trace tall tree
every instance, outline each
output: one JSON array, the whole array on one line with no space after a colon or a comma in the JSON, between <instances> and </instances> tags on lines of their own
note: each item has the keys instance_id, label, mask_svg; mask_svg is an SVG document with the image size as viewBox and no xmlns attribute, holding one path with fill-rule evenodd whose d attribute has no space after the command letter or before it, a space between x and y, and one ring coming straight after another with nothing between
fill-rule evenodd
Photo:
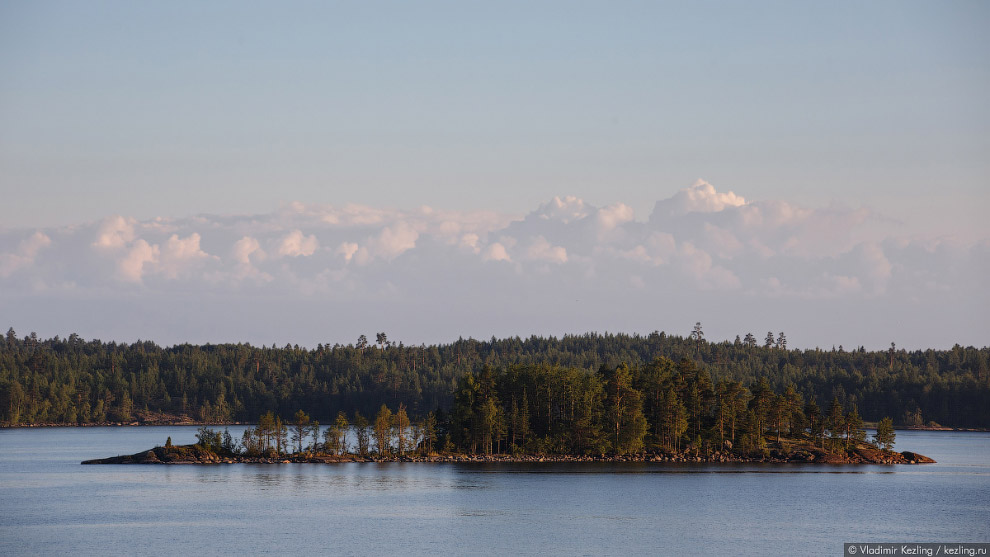
<instances>
[{"instance_id":1,"label":"tall tree","mask_svg":"<svg viewBox=\"0 0 990 557\"><path fill-rule=\"evenodd\" d=\"M838 441L845 429L845 421L841 404L838 397L834 397L829 407L828 412L825 418L825 429L829 430L829 435L833 445L838 444Z\"/></svg>"},{"instance_id":2,"label":"tall tree","mask_svg":"<svg viewBox=\"0 0 990 557\"><path fill-rule=\"evenodd\" d=\"M894 445L896 436L894 430L892 421L890 417L885 417L878 422L875 434L873 440L874 445L883 450L888 451L892 449Z\"/></svg>"},{"instance_id":3,"label":"tall tree","mask_svg":"<svg viewBox=\"0 0 990 557\"><path fill-rule=\"evenodd\" d=\"M426 455L432 454L434 450L434 445L437 433L437 422L435 412L429 412L423 422L423 444L422 442L423 453Z\"/></svg>"},{"instance_id":4,"label":"tall tree","mask_svg":"<svg viewBox=\"0 0 990 557\"><path fill-rule=\"evenodd\" d=\"M704 340L704 334L702 328L701 322L696 322L691 334L690 338L694 341L696 350L696 355L700 354L700 349L701 345Z\"/></svg>"},{"instance_id":5,"label":"tall tree","mask_svg":"<svg viewBox=\"0 0 990 557\"><path fill-rule=\"evenodd\" d=\"M688 429L688 412L678 395L676 391L672 385L665 393L663 405L664 409L664 445L669 448L679 452L681 438Z\"/></svg>"},{"instance_id":6,"label":"tall tree","mask_svg":"<svg viewBox=\"0 0 990 557\"><path fill-rule=\"evenodd\" d=\"M374 432L377 449L380 455L387 455L391 453L392 414L391 410L384 403L379 410L374 423Z\"/></svg>"},{"instance_id":7,"label":"tall tree","mask_svg":"<svg viewBox=\"0 0 990 557\"><path fill-rule=\"evenodd\" d=\"M632 387L632 373L626 364L621 364L615 368L603 368L603 377L605 385L605 399L606 415L612 428L612 450L618 454L625 454L639 451L643 446L643 442L647 429L647 423L642 411L642 402L640 392Z\"/></svg>"},{"instance_id":8,"label":"tall tree","mask_svg":"<svg viewBox=\"0 0 990 557\"><path fill-rule=\"evenodd\" d=\"M275 416L274 437L276 445L276 452L280 455L287 451L287 427L283 422L279 416Z\"/></svg>"},{"instance_id":9,"label":"tall tree","mask_svg":"<svg viewBox=\"0 0 990 557\"><path fill-rule=\"evenodd\" d=\"M332 426L339 432L336 448L336 454L345 454L348 450L347 435L350 424L349 424L346 413L340 410Z\"/></svg>"},{"instance_id":10,"label":"tall tree","mask_svg":"<svg viewBox=\"0 0 990 557\"><path fill-rule=\"evenodd\" d=\"M354 415L353 421L355 433L357 440L357 445L358 453L363 456L367 456L370 451L370 435L369 433L370 425L367 419L363 415L356 411Z\"/></svg>"},{"instance_id":11,"label":"tall tree","mask_svg":"<svg viewBox=\"0 0 990 557\"><path fill-rule=\"evenodd\" d=\"M400 403L394 417L394 425L397 451L400 455L404 455L407 449L407 444L409 440L409 430L410 422L406 412L405 404Z\"/></svg>"},{"instance_id":12,"label":"tall tree","mask_svg":"<svg viewBox=\"0 0 990 557\"><path fill-rule=\"evenodd\" d=\"M301 453L303 450L303 443L309 432L310 418L304 411L300 409L294 414L292 425L293 429L292 434L292 440L296 447L296 452Z\"/></svg>"},{"instance_id":13,"label":"tall tree","mask_svg":"<svg viewBox=\"0 0 990 557\"><path fill-rule=\"evenodd\" d=\"M858 412L857 408L854 404L844 417L844 422L847 448L854 448L858 442L865 441L866 434L863 428L863 421Z\"/></svg>"},{"instance_id":14,"label":"tall tree","mask_svg":"<svg viewBox=\"0 0 990 557\"><path fill-rule=\"evenodd\" d=\"M313 452L319 453L324 450L320 447L320 442L321 430L319 422L317 420L313 420L310 424L308 431L313 440L311 445Z\"/></svg>"},{"instance_id":15,"label":"tall tree","mask_svg":"<svg viewBox=\"0 0 990 557\"><path fill-rule=\"evenodd\" d=\"M813 444L821 439L822 448L824 449L824 429L825 431L824 421L821 415L821 410L813 396L807 402L804 409L804 414L808 422L810 436Z\"/></svg>"}]
</instances>

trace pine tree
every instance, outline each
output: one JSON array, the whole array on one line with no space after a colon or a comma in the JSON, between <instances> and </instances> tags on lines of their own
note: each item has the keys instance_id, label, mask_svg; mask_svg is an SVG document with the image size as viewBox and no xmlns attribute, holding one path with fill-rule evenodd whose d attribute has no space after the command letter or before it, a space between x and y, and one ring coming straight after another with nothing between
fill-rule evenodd
<instances>
[{"instance_id":1,"label":"pine tree","mask_svg":"<svg viewBox=\"0 0 990 557\"><path fill-rule=\"evenodd\" d=\"M853 448L857 443L865 440L866 434L863 428L863 421L858 412L858 408L853 404L852 407L846 414L844 418L846 434L846 440L847 448Z\"/></svg>"},{"instance_id":2,"label":"pine tree","mask_svg":"<svg viewBox=\"0 0 990 557\"><path fill-rule=\"evenodd\" d=\"M293 426L292 439L296 446L296 452L301 453L303 449L303 443L309 431L310 417L301 409L295 413L292 425Z\"/></svg>"},{"instance_id":3,"label":"pine tree","mask_svg":"<svg viewBox=\"0 0 990 557\"><path fill-rule=\"evenodd\" d=\"M369 431L370 425L367 419L359 412L355 411L353 422L356 436L358 453L362 456L367 456L370 451L370 436Z\"/></svg>"},{"instance_id":4,"label":"pine tree","mask_svg":"<svg viewBox=\"0 0 990 557\"><path fill-rule=\"evenodd\" d=\"M894 445L896 435L894 431L892 420L890 417L885 417L878 422L873 441L874 445L883 450L888 451L892 449Z\"/></svg>"},{"instance_id":5,"label":"pine tree","mask_svg":"<svg viewBox=\"0 0 990 557\"><path fill-rule=\"evenodd\" d=\"M388 455L391 451L392 411L383 403L376 417L374 424L374 431L376 444L379 455Z\"/></svg>"},{"instance_id":6,"label":"pine tree","mask_svg":"<svg viewBox=\"0 0 990 557\"><path fill-rule=\"evenodd\" d=\"M844 429L845 423L841 404L838 397L834 397L826 416L824 426L829 432L829 436L832 441L833 445L837 443L841 436Z\"/></svg>"},{"instance_id":7,"label":"pine tree","mask_svg":"<svg viewBox=\"0 0 990 557\"><path fill-rule=\"evenodd\" d=\"M407 449L408 435L408 431L410 423L406 412L405 405L400 403L397 411L394 416L394 428L396 433L397 451L400 455L404 455Z\"/></svg>"}]
</instances>

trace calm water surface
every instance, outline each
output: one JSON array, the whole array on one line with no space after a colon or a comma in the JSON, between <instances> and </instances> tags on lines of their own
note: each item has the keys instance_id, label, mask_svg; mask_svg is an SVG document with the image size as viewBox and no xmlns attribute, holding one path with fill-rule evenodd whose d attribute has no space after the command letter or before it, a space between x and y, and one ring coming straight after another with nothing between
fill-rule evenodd
<instances>
[{"instance_id":1,"label":"calm water surface","mask_svg":"<svg viewBox=\"0 0 990 557\"><path fill-rule=\"evenodd\" d=\"M0 554L301 554L564 554L568 555L635 554L842 554L842 542L990 542L990 433L897 432L897 448L929 455L940 463L926 466L824 465L522 464L478 465L388 463L180 466L79 465L81 460L134 453L163 443L169 435L177 445L195 442L195 427L65 428L0 430Z\"/></svg>"}]
</instances>

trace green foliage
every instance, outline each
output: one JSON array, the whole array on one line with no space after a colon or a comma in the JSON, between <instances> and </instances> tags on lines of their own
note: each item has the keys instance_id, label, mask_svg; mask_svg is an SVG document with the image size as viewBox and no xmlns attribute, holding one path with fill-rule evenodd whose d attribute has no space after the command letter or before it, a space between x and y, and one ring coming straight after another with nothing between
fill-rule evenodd
<instances>
[{"instance_id":1,"label":"green foliage","mask_svg":"<svg viewBox=\"0 0 990 557\"><path fill-rule=\"evenodd\" d=\"M855 402L866 421L891 416L899 423L917 425L935 422L952 427L990 428L990 349L956 346L948 350L807 350L792 350L770 332L763 348L750 332L740 344L654 333L646 336L602 334L481 340L465 339L442 345L405 346L383 336L377 344L320 345L314 349L259 347L244 344L159 346L148 341L129 344L82 340L78 335L40 340L35 334L19 338L11 328L0 346L0 423L11 425L38 423L97 423L145 420L151 412L184 415L206 422L248 421L269 410L287 417L300 408L312 418L329 423L340 412L374 415L382 404L404 404L410 417L421 417L435 408L451 408L462 378L489 366L494 370L546 366L558 374L593 374L603 366L612 369L627 362L643 398L643 413L651 427L643 443L655 443L665 435L657 429L663 385L680 366L675 392L687 411L688 429L697 436L708 425L702 418L711 414L722 421L721 437L731 440L731 420L739 424L743 411L734 411L716 393L719 382L736 382L762 394L761 379L777 394L791 385L805 400L829 401L837 397L843 408ZM491 444L497 450L500 441L521 446L559 426L553 378L548 409L546 384L527 383L528 404L523 406L521 390L497 401L504 414L489 416ZM776 432L776 416L783 430L791 427L786 411L775 416L762 399L754 409L763 435ZM510 416L513 396L519 411L526 405L533 431L522 431ZM587 412L582 433L569 442L588 448L596 444ZM721 413L710 414L721 403Z\"/></svg>"},{"instance_id":2,"label":"green foliage","mask_svg":"<svg viewBox=\"0 0 990 557\"><path fill-rule=\"evenodd\" d=\"M223 449L223 435L218 431L202 426L199 429L196 435L197 439L197 445L215 452L221 452Z\"/></svg>"},{"instance_id":3,"label":"green foliage","mask_svg":"<svg viewBox=\"0 0 990 557\"><path fill-rule=\"evenodd\" d=\"M374 435L378 454L385 456L391 454L392 450L391 440L392 426L392 412L387 406L383 404L375 418L374 427Z\"/></svg>"},{"instance_id":4,"label":"green foliage","mask_svg":"<svg viewBox=\"0 0 990 557\"><path fill-rule=\"evenodd\" d=\"M866 441L866 433L863 427L863 421L860 416L857 409L854 405L845 415L846 441L848 447L854 447L857 443Z\"/></svg>"},{"instance_id":5,"label":"green foliage","mask_svg":"<svg viewBox=\"0 0 990 557\"><path fill-rule=\"evenodd\" d=\"M357 442L358 454L365 456L369 454L370 450L370 425L367 419L358 412L355 412L354 421L354 426Z\"/></svg>"},{"instance_id":6,"label":"green foliage","mask_svg":"<svg viewBox=\"0 0 990 557\"><path fill-rule=\"evenodd\" d=\"M892 450L894 445L896 436L893 425L892 419L889 417L885 417L878 422L875 434L874 435L873 442L877 447L887 451Z\"/></svg>"},{"instance_id":7,"label":"green foliage","mask_svg":"<svg viewBox=\"0 0 990 557\"><path fill-rule=\"evenodd\" d=\"M304 443L306 438L309 434L310 418L304 411L300 409L295 413L292 424L292 440L296 447L296 452L302 452Z\"/></svg>"}]
</instances>

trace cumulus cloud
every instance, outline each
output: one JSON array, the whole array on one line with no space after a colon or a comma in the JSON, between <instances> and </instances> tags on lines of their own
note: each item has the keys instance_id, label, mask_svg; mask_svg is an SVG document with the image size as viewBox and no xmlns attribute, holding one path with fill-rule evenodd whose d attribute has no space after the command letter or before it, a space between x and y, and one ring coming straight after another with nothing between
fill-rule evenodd
<instances>
[{"instance_id":1,"label":"cumulus cloud","mask_svg":"<svg viewBox=\"0 0 990 557\"><path fill-rule=\"evenodd\" d=\"M157 264L160 254L160 249L158 245L152 245L143 239L138 239L127 251L127 253L117 262L117 269L118 275L123 281L138 283L142 282L146 266L150 267Z\"/></svg>"},{"instance_id":2,"label":"cumulus cloud","mask_svg":"<svg viewBox=\"0 0 990 557\"><path fill-rule=\"evenodd\" d=\"M277 252L281 256L296 257L313 255L319 247L319 243L317 239L314 235L305 236L299 229L292 231L281 239Z\"/></svg>"},{"instance_id":3,"label":"cumulus cloud","mask_svg":"<svg viewBox=\"0 0 990 557\"><path fill-rule=\"evenodd\" d=\"M731 191L727 192L717 192L714 186L703 180L698 179L691 187L680 190L673 197L657 202L654 209L654 215L658 217L684 215L690 213L710 213L719 212L730 207L740 207L746 204L745 199Z\"/></svg>"},{"instance_id":4,"label":"cumulus cloud","mask_svg":"<svg viewBox=\"0 0 990 557\"><path fill-rule=\"evenodd\" d=\"M351 242L344 242L337 248L336 253L342 255L346 261L350 261L359 250L358 244Z\"/></svg>"},{"instance_id":5,"label":"cumulus cloud","mask_svg":"<svg viewBox=\"0 0 990 557\"><path fill-rule=\"evenodd\" d=\"M615 228L634 219L634 212L632 208L622 203L617 203L595 211L595 217L598 227L602 231L607 231Z\"/></svg>"},{"instance_id":6,"label":"cumulus cloud","mask_svg":"<svg viewBox=\"0 0 990 557\"><path fill-rule=\"evenodd\" d=\"M159 271L169 278L176 278L182 273L202 262L212 257L200 248L201 235L195 232L184 238L180 238L177 234L172 234L159 250Z\"/></svg>"},{"instance_id":7,"label":"cumulus cloud","mask_svg":"<svg viewBox=\"0 0 990 557\"><path fill-rule=\"evenodd\" d=\"M566 196L564 197L555 197L547 203L542 204L534 214L540 219L557 221L567 223L584 218L589 215L590 209L580 198L572 196Z\"/></svg>"},{"instance_id":8,"label":"cumulus cloud","mask_svg":"<svg viewBox=\"0 0 990 557\"><path fill-rule=\"evenodd\" d=\"M521 218L488 211L444 211L425 206L407 210L350 205L338 206L291 203L265 216L138 220L114 215L87 227L40 232L7 239L7 250L0 244L0 278L26 272L42 249L60 253L51 236L67 237L66 248L79 244L71 238L89 232L91 259L112 259L115 279L140 284L150 277L168 281L202 281L214 283L251 277L293 288L304 282L332 287L333 280L357 280L355 273L394 273L402 255L416 253L416 257L401 265L420 265L416 273L428 273L456 257L460 266L493 262L513 262L518 276L546 273L548 263L560 268L555 272L590 284L620 270L651 285L650 280L689 280L688 288L809 295L840 292L882 296L894 284L935 285L944 279L895 258L911 252L914 240L885 241L894 237L890 231L878 233L877 220L868 210L837 207L809 209L781 200L749 201L733 192L718 191L712 184L701 180L658 202L646 223L636 220L633 208L620 202L597 208L574 196L555 197ZM49 263L40 273L71 273L71 269ZM101 264L93 264L90 279L98 283ZM46 281L56 283L61 277L46 276ZM930 242L923 253L935 253ZM87 277L71 277L76 284ZM215 246L212 256L205 247Z\"/></svg>"},{"instance_id":9,"label":"cumulus cloud","mask_svg":"<svg viewBox=\"0 0 990 557\"><path fill-rule=\"evenodd\" d=\"M626 308L631 316L649 306L662 313L678 307L706 307L713 296L724 295L733 299L821 301L851 300L899 303L983 291L976 277L985 276L990 245L985 239L966 242L908 236L896 224L865 209L841 207L807 208L782 200L749 200L702 181L660 200L647 220L637 220L632 207L618 202L599 208L573 196L556 197L520 216L487 211L451 211L422 206L408 210L354 205L339 206L292 203L267 214L143 220L116 215L87 225L33 231L0 229L0 291L16 297L43 285L54 293L61 287L96 298L109 285L130 285L149 298L171 292L268 293L270 298L362 304L416 300L428 307L471 306L478 314L536 310L532 300L612 300L613 307L635 289L639 301ZM544 307L552 315L559 308Z\"/></svg>"},{"instance_id":10,"label":"cumulus cloud","mask_svg":"<svg viewBox=\"0 0 990 557\"><path fill-rule=\"evenodd\" d=\"M415 247L419 234L410 224L401 221L391 226L385 227L378 236L370 242L370 248L375 256L379 256L389 260Z\"/></svg>"},{"instance_id":11,"label":"cumulus cloud","mask_svg":"<svg viewBox=\"0 0 990 557\"><path fill-rule=\"evenodd\" d=\"M511 262L511 259L505 246L499 242L494 242L487 247L484 251L482 258L485 261L502 261Z\"/></svg>"},{"instance_id":12,"label":"cumulus cloud","mask_svg":"<svg viewBox=\"0 0 990 557\"><path fill-rule=\"evenodd\" d=\"M541 236L533 238L526 251L527 258L536 261L545 261L553 263L566 263L568 259L567 251L564 247L551 245L546 238Z\"/></svg>"},{"instance_id":13,"label":"cumulus cloud","mask_svg":"<svg viewBox=\"0 0 990 557\"><path fill-rule=\"evenodd\" d=\"M33 264L38 251L51 245L51 239L45 234L39 231L37 231L21 242L13 253L0 253L0 277L8 277L20 269L29 267Z\"/></svg>"},{"instance_id":14,"label":"cumulus cloud","mask_svg":"<svg viewBox=\"0 0 990 557\"><path fill-rule=\"evenodd\" d=\"M92 245L95 247L107 249L118 249L123 247L135 238L135 228L136 220L132 218L126 218L122 216L112 216L103 220L98 229L96 238Z\"/></svg>"},{"instance_id":15,"label":"cumulus cloud","mask_svg":"<svg viewBox=\"0 0 990 557\"><path fill-rule=\"evenodd\" d=\"M234 244L232 251L233 260L238 263L247 265L251 264L252 255L257 260L263 260L266 255L258 240L249 236L244 236Z\"/></svg>"}]
</instances>

